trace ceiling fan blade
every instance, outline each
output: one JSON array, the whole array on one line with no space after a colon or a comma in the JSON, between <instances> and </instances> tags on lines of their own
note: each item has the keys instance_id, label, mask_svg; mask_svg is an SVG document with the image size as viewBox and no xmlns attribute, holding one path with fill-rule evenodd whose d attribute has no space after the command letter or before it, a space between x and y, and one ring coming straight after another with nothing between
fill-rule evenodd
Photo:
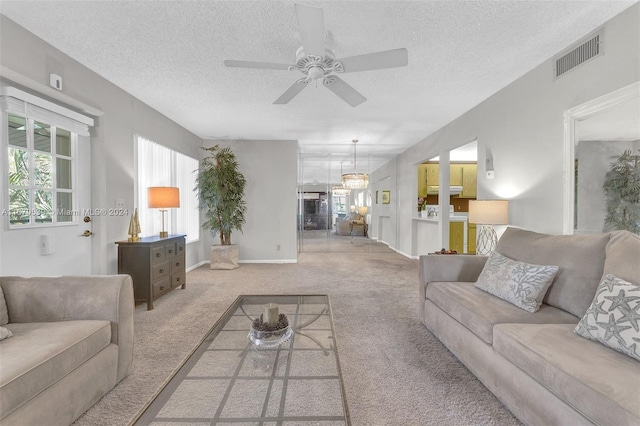
<instances>
[{"instance_id":1,"label":"ceiling fan blade","mask_svg":"<svg viewBox=\"0 0 640 426\"><path fill-rule=\"evenodd\" d=\"M304 79L300 79L291 86L277 99L272 104L286 104L290 101L297 95L306 87L308 86L308 82Z\"/></svg>"},{"instance_id":2,"label":"ceiling fan blade","mask_svg":"<svg viewBox=\"0 0 640 426\"><path fill-rule=\"evenodd\" d=\"M263 62L243 61L235 60L224 60L224 65L228 67L254 68L261 69L285 70L285 71L289 70L290 65L286 64L273 63Z\"/></svg>"},{"instance_id":3,"label":"ceiling fan blade","mask_svg":"<svg viewBox=\"0 0 640 426\"><path fill-rule=\"evenodd\" d=\"M298 4L294 4L295 12L297 17L298 25L304 50L306 55L324 56L325 52L325 31L323 10L319 8Z\"/></svg>"},{"instance_id":4,"label":"ceiling fan blade","mask_svg":"<svg viewBox=\"0 0 640 426\"><path fill-rule=\"evenodd\" d=\"M336 61L341 62L345 73L363 71L400 67L406 66L408 63L408 54L407 49L403 48L398 49L373 53L337 59Z\"/></svg>"},{"instance_id":5,"label":"ceiling fan blade","mask_svg":"<svg viewBox=\"0 0 640 426\"><path fill-rule=\"evenodd\" d=\"M323 82L326 87L346 102L353 107L357 106L367 100L366 98L351 86L338 77L334 75L329 76L324 78Z\"/></svg>"}]
</instances>

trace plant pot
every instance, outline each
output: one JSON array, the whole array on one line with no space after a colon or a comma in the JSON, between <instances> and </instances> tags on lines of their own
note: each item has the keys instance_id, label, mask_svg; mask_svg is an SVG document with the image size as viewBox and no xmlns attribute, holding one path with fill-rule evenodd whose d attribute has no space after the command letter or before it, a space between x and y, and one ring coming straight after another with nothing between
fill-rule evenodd
<instances>
[{"instance_id":1,"label":"plant pot","mask_svg":"<svg viewBox=\"0 0 640 426\"><path fill-rule=\"evenodd\" d=\"M210 259L210 269L225 270L231 270L239 267L238 261L239 259L239 247L235 243L230 245L215 245L211 246Z\"/></svg>"},{"instance_id":2,"label":"plant pot","mask_svg":"<svg viewBox=\"0 0 640 426\"><path fill-rule=\"evenodd\" d=\"M422 210L420 211L419 212L419 217L421 218L425 218L429 216L427 216L427 212L426 210Z\"/></svg>"}]
</instances>

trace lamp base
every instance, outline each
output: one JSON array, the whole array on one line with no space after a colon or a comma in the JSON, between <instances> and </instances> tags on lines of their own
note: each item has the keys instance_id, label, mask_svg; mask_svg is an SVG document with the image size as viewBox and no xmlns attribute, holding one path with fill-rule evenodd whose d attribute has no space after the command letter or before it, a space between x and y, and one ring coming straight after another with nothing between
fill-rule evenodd
<instances>
[{"instance_id":1,"label":"lamp base","mask_svg":"<svg viewBox=\"0 0 640 426\"><path fill-rule=\"evenodd\" d=\"M480 228L477 240L476 254L486 256L491 254L495 250L497 243L497 235L495 230L492 225L480 225Z\"/></svg>"},{"instance_id":2,"label":"lamp base","mask_svg":"<svg viewBox=\"0 0 640 426\"><path fill-rule=\"evenodd\" d=\"M162 238L167 238L168 236L168 232L164 231L162 231L159 233L159 237Z\"/></svg>"}]
</instances>

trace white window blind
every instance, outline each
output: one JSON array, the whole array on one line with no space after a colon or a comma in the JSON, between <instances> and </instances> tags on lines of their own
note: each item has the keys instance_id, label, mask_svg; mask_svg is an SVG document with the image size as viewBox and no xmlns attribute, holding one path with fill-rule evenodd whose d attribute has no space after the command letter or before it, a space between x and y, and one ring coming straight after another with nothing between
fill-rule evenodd
<instances>
[{"instance_id":1,"label":"white window blind","mask_svg":"<svg viewBox=\"0 0 640 426\"><path fill-rule=\"evenodd\" d=\"M196 193L193 191L199 164L197 160L137 135L137 204L142 236L148 236L157 235L162 227L162 218L160 210L148 208L147 188L153 186L163 186L178 187L180 194L180 208L168 209L165 215L165 228L171 234L185 234L187 242L197 241L199 237L200 227Z\"/></svg>"}]
</instances>

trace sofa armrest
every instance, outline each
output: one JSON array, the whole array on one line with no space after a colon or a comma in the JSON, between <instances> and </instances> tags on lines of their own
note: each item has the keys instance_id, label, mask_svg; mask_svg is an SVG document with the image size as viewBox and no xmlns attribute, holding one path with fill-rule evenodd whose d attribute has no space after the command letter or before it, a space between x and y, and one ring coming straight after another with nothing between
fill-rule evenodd
<instances>
[{"instance_id":1,"label":"sofa armrest","mask_svg":"<svg viewBox=\"0 0 640 426\"><path fill-rule=\"evenodd\" d=\"M106 320L111 322L111 342L118 345L119 351L117 380L119 381L129 374L133 357L133 323L134 301L132 278L127 275L107 275L103 276L71 276L22 278L24 277L0 277L0 283L5 297L10 323L50 322L72 320Z\"/></svg>"},{"instance_id":2,"label":"sofa armrest","mask_svg":"<svg viewBox=\"0 0 640 426\"><path fill-rule=\"evenodd\" d=\"M480 274L488 257L486 256L460 255L422 255L419 259L419 299L421 318L424 323L423 313L427 287L430 282L475 282Z\"/></svg>"}]
</instances>

